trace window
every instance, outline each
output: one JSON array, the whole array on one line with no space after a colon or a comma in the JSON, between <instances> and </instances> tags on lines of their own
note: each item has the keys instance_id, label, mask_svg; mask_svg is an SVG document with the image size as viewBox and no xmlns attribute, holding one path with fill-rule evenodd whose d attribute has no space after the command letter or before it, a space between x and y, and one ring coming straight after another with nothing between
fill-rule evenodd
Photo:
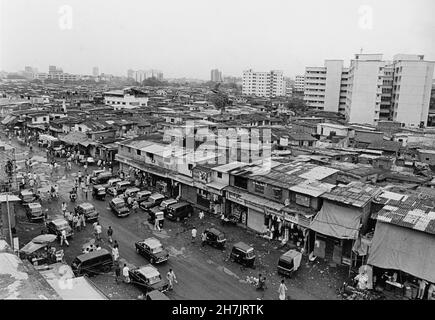
<instances>
[{"instance_id":1,"label":"window","mask_svg":"<svg viewBox=\"0 0 435 320\"><path fill-rule=\"evenodd\" d=\"M188 164L188 170L192 170L193 168L193 164Z\"/></svg>"},{"instance_id":2,"label":"window","mask_svg":"<svg viewBox=\"0 0 435 320\"><path fill-rule=\"evenodd\" d=\"M141 150L135 150L137 151L137 155L141 155Z\"/></svg>"},{"instance_id":3,"label":"window","mask_svg":"<svg viewBox=\"0 0 435 320\"><path fill-rule=\"evenodd\" d=\"M427 158L426 157L426 161L429 161L431 159Z\"/></svg>"},{"instance_id":4,"label":"window","mask_svg":"<svg viewBox=\"0 0 435 320\"><path fill-rule=\"evenodd\" d=\"M260 182L254 181L254 184L255 192L260 193L264 193L265 185L265 184Z\"/></svg>"},{"instance_id":5,"label":"window","mask_svg":"<svg viewBox=\"0 0 435 320\"><path fill-rule=\"evenodd\" d=\"M217 172L217 177L221 179L222 177L222 173L221 172Z\"/></svg>"},{"instance_id":6,"label":"window","mask_svg":"<svg viewBox=\"0 0 435 320\"><path fill-rule=\"evenodd\" d=\"M273 188L274 198L279 199L283 198L282 197L282 189L278 188Z\"/></svg>"},{"instance_id":7,"label":"window","mask_svg":"<svg viewBox=\"0 0 435 320\"><path fill-rule=\"evenodd\" d=\"M237 176L235 176L234 179L234 184L235 186L240 188L247 189L247 179L243 177Z\"/></svg>"},{"instance_id":8,"label":"window","mask_svg":"<svg viewBox=\"0 0 435 320\"><path fill-rule=\"evenodd\" d=\"M128 153L131 153L131 147L128 147L127 151L128 149Z\"/></svg>"}]
</instances>

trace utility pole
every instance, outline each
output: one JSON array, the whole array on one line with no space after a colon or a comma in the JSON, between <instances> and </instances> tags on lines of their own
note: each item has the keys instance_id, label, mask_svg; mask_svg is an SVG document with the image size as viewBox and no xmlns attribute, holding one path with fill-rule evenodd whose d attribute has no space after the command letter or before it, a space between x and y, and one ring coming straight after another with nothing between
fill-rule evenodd
<instances>
[{"instance_id":1,"label":"utility pole","mask_svg":"<svg viewBox=\"0 0 435 320\"><path fill-rule=\"evenodd\" d=\"M10 214L9 203L8 194L6 194L6 204L7 210L8 222L8 226L10 241L10 246L13 247L13 240L11 224L11 218Z\"/></svg>"}]
</instances>

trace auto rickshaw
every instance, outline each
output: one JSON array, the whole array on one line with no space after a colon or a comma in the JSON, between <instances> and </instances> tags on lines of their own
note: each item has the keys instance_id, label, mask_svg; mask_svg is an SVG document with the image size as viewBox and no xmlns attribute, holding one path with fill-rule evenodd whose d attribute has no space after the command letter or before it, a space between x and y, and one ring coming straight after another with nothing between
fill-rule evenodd
<instances>
[{"instance_id":1,"label":"auto rickshaw","mask_svg":"<svg viewBox=\"0 0 435 320\"><path fill-rule=\"evenodd\" d=\"M221 231L216 228L211 227L213 228L209 228L204 231L206 235L206 244L208 244L217 248L222 249L225 247L226 239L225 234Z\"/></svg>"},{"instance_id":2,"label":"auto rickshaw","mask_svg":"<svg viewBox=\"0 0 435 320\"><path fill-rule=\"evenodd\" d=\"M102 185L94 185L92 190L92 194L94 198L101 200L105 200L104 199L106 195L106 188Z\"/></svg>"},{"instance_id":3,"label":"auto rickshaw","mask_svg":"<svg viewBox=\"0 0 435 320\"><path fill-rule=\"evenodd\" d=\"M154 224L157 219L159 222L159 227L162 228L163 228L164 220L164 214L160 207L157 206L152 208L148 211L149 215L148 222L152 224Z\"/></svg>"},{"instance_id":4,"label":"auto rickshaw","mask_svg":"<svg viewBox=\"0 0 435 320\"><path fill-rule=\"evenodd\" d=\"M36 200L35 194L31 190L27 189L20 191L20 197L23 203L25 204L33 202Z\"/></svg>"},{"instance_id":5,"label":"auto rickshaw","mask_svg":"<svg viewBox=\"0 0 435 320\"><path fill-rule=\"evenodd\" d=\"M294 272L299 268L301 261L302 257L302 253L296 250L291 249L282 255L280 257L278 261L278 267L277 265L278 274L281 274L285 276L291 277Z\"/></svg>"},{"instance_id":6,"label":"auto rickshaw","mask_svg":"<svg viewBox=\"0 0 435 320\"><path fill-rule=\"evenodd\" d=\"M230 259L234 261L247 267L249 267L254 268L254 264L256 256L253 248L243 242L238 242L233 245L232 250L230 254Z\"/></svg>"}]
</instances>

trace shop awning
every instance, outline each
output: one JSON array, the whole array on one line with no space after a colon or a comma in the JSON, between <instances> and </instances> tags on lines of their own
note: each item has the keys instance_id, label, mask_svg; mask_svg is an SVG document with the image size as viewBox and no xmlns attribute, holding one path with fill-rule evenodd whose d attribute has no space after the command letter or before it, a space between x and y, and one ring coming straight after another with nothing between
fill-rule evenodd
<instances>
[{"instance_id":1,"label":"shop awning","mask_svg":"<svg viewBox=\"0 0 435 320\"><path fill-rule=\"evenodd\" d=\"M1 122L1 124L6 125L7 125L16 119L16 117L14 116L9 115L5 117Z\"/></svg>"},{"instance_id":2,"label":"shop awning","mask_svg":"<svg viewBox=\"0 0 435 320\"><path fill-rule=\"evenodd\" d=\"M339 206L327 201L324 201L322 208L310 224L310 229L311 229L322 234L340 239L357 239L359 231L362 212L356 210L348 207Z\"/></svg>"},{"instance_id":3,"label":"shop awning","mask_svg":"<svg viewBox=\"0 0 435 320\"><path fill-rule=\"evenodd\" d=\"M207 186L208 187L212 189L216 189L216 190L220 191L224 188L228 186L229 185L225 184L215 181L208 183Z\"/></svg>"},{"instance_id":4,"label":"shop awning","mask_svg":"<svg viewBox=\"0 0 435 320\"><path fill-rule=\"evenodd\" d=\"M265 209L269 209L274 211L279 212L285 207L285 205L280 203L274 202L258 196L252 195L246 192L243 192L234 187L230 186L228 186L224 188L224 189L230 192L236 193L240 195L240 200L245 202L246 205L253 205L258 208L262 208L262 212Z\"/></svg>"},{"instance_id":5,"label":"shop awning","mask_svg":"<svg viewBox=\"0 0 435 320\"><path fill-rule=\"evenodd\" d=\"M435 284L435 236L427 233L387 223L382 222L378 220L369 253L367 264L382 268L400 270L421 279L424 279Z\"/></svg>"}]
</instances>

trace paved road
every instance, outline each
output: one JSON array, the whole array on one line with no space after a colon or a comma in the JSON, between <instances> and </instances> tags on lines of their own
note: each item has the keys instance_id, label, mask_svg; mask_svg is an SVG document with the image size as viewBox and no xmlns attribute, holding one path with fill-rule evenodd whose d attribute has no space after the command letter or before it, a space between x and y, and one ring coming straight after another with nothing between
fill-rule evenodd
<instances>
[{"instance_id":1,"label":"paved road","mask_svg":"<svg viewBox=\"0 0 435 320\"><path fill-rule=\"evenodd\" d=\"M141 209L125 218L119 218L110 211L108 206L109 196L103 201L90 198L86 200L83 194L79 192L79 197L76 204L69 201L68 193L71 189L78 168L74 166L72 174L64 175L63 168L59 170L60 176L50 177L48 165L40 164L36 169L42 178L57 182L59 186L60 200L43 203L43 207L49 209L49 216L53 217L60 214L62 201L67 202L70 212L79 203L87 201L93 203L101 215L99 220L103 227L104 236L109 224L114 230L114 238L119 242L121 258L137 266L148 264L147 260L135 252L134 245L135 241L152 236L159 238L170 253L170 260L166 263L157 267L164 278L170 267L175 271L178 281L173 291L167 294L171 299L202 299L206 300L225 299L229 300L252 299L277 299L277 289L276 284L271 285L265 293L256 291L254 287L244 281L247 275L258 276L258 271L249 269L241 269L239 265L228 261L229 248L224 252L207 246L202 248L200 243L190 244L190 230L181 223L166 221L163 232L152 231L152 226L146 222L147 216ZM80 246L93 237L92 229L89 225L85 230L77 233L72 241L73 245L67 249L66 259L69 264L80 251ZM298 287L291 281L286 281L290 296L294 299L322 299L321 293L312 294L305 288ZM275 274L277 257L281 253L277 251L270 254L271 263L260 272L274 274L275 280L279 281ZM234 233L225 230L230 245L238 239L237 233L245 232L235 227ZM198 236L205 227L213 223L213 219L208 219L202 226L198 225ZM104 237L102 246L111 249ZM40 155L44 152L36 150ZM89 168L90 172L96 168ZM313 287L314 292L319 291ZM195 223L199 223L196 218Z\"/></svg>"}]
</instances>

